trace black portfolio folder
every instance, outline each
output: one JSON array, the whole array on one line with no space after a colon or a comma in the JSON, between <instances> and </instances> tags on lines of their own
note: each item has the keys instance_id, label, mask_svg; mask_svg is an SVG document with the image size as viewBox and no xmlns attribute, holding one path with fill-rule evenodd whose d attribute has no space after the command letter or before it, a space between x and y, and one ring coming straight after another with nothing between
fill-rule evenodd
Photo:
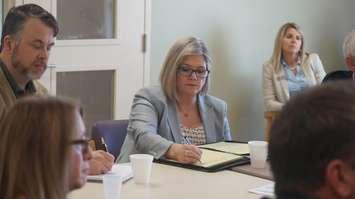
<instances>
[{"instance_id":1,"label":"black portfolio folder","mask_svg":"<svg viewBox=\"0 0 355 199\"><path fill-rule=\"evenodd\" d=\"M177 162L173 160L167 159L161 159L155 160L155 162L192 169L209 172L214 172L218 171L232 167L250 163L250 160L248 156L249 152L247 143L244 143L232 141L227 141L225 142L220 142L198 146L202 151L201 162L193 164L185 164Z\"/></svg>"}]
</instances>

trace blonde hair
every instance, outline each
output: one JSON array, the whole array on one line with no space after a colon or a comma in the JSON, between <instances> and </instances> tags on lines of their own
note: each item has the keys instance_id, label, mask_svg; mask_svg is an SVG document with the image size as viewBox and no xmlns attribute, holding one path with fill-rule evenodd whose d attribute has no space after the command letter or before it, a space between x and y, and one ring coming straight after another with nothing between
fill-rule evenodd
<instances>
[{"instance_id":1,"label":"blonde hair","mask_svg":"<svg viewBox=\"0 0 355 199\"><path fill-rule=\"evenodd\" d=\"M347 35L344 40L343 46L343 50L344 58L347 58L348 56L355 57L355 29L353 30L349 33Z\"/></svg>"},{"instance_id":2,"label":"blonde hair","mask_svg":"<svg viewBox=\"0 0 355 199\"><path fill-rule=\"evenodd\" d=\"M289 22L285 24L279 29L279 30L275 39L274 48L272 55L270 59L271 64L275 67L274 69L275 71L279 71L282 69L280 61L282 57L282 40L283 38L286 34L288 29L292 28L299 32L301 36L301 45L300 50L298 53L299 59L301 62L301 66L302 66L306 65L304 63L305 59L304 59L306 52L305 54L304 47L304 37L303 33L300 28L296 23Z\"/></svg>"},{"instance_id":3,"label":"blonde hair","mask_svg":"<svg viewBox=\"0 0 355 199\"><path fill-rule=\"evenodd\" d=\"M31 97L19 100L6 114L0 125L0 195L4 198L15 198L21 196L30 199L64 199L69 189L69 174L70 142L74 139L76 128L76 112L78 109L74 103L66 100L52 97L43 98L35 97Z\"/></svg>"},{"instance_id":4,"label":"blonde hair","mask_svg":"<svg viewBox=\"0 0 355 199\"><path fill-rule=\"evenodd\" d=\"M162 89L169 100L174 101L178 101L177 91L176 84L176 74L179 67L185 57L191 55L202 55L204 59L207 70L210 70L211 65L211 61L208 50L206 46L203 41L195 37L188 37L182 38L177 40L169 50L166 56L160 75L160 81ZM208 90L209 78L207 75L205 83L200 92L200 94L205 95Z\"/></svg>"}]
</instances>

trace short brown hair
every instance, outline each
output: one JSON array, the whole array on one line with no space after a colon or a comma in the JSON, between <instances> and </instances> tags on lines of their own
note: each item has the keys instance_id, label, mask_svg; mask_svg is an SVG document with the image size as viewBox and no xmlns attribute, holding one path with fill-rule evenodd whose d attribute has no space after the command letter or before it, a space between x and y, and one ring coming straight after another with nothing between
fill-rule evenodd
<instances>
[{"instance_id":1,"label":"short brown hair","mask_svg":"<svg viewBox=\"0 0 355 199\"><path fill-rule=\"evenodd\" d=\"M47 11L43 8L35 4L25 4L23 5L11 8L5 18L4 23L2 28L1 43L0 52L2 49L5 36L9 35L15 38L20 33L23 28L25 23L31 18L36 18L38 19L47 26L51 28L53 31L53 38L57 35L59 30L57 21L56 20L52 14Z\"/></svg>"},{"instance_id":2,"label":"short brown hair","mask_svg":"<svg viewBox=\"0 0 355 199\"><path fill-rule=\"evenodd\" d=\"M283 108L273 125L271 131L271 136L269 146L269 153L271 166L275 181L275 193L301 191L307 194L313 194L324 182L325 170L328 164L331 160L340 159L345 162L355 166L355 160L354 156L355 146L355 84L352 82L334 82L310 89L290 100Z\"/></svg>"}]
</instances>

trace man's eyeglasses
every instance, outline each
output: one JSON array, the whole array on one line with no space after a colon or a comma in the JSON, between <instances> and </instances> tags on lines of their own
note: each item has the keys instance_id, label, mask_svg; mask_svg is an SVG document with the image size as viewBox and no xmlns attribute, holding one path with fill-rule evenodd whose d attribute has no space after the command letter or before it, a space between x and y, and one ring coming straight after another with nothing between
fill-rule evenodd
<instances>
[{"instance_id":1,"label":"man's eyeglasses","mask_svg":"<svg viewBox=\"0 0 355 199\"><path fill-rule=\"evenodd\" d=\"M190 77L194 72L196 76L196 77L201 78L199 79L205 78L207 77L210 71L203 68L197 69L192 69L189 67L185 65L181 65L177 70L179 74L180 74L184 76Z\"/></svg>"},{"instance_id":2,"label":"man's eyeglasses","mask_svg":"<svg viewBox=\"0 0 355 199\"><path fill-rule=\"evenodd\" d=\"M78 139L73 141L69 144L73 145L80 146L81 151L84 156L85 154L89 153L89 140L87 139Z\"/></svg>"}]
</instances>

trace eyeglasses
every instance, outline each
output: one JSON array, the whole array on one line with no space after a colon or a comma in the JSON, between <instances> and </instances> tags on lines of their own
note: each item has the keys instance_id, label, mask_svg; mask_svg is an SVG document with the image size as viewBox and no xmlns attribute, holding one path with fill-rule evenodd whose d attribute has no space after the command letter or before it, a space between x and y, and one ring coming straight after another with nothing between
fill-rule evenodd
<instances>
[{"instance_id":1,"label":"eyeglasses","mask_svg":"<svg viewBox=\"0 0 355 199\"><path fill-rule=\"evenodd\" d=\"M89 140L87 139L78 139L73 141L69 144L73 145L80 146L81 151L83 155L88 154L89 152Z\"/></svg>"},{"instance_id":2,"label":"eyeglasses","mask_svg":"<svg viewBox=\"0 0 355 199\"><path fill-rule=\"evenodd\" d=\"M191 77L192 74L195 73L196 77L201 78L199 79L205 78L207 77L210 71L205 69L205 68L196 69L192 69L186 65L181 65L177 70L179 74L180 74L184 76Z\"/></svg>"}]
</instances>

